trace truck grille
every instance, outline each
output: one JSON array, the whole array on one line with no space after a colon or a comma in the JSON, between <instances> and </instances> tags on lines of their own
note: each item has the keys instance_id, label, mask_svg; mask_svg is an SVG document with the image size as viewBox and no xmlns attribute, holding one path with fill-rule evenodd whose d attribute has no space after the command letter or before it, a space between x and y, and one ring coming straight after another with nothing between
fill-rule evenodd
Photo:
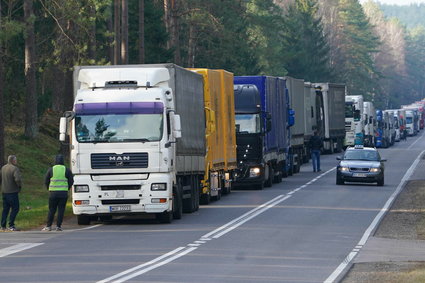
<instances>
[{"instance_id":1,"label":"truck grille","mask_svg":"<svg viewBox=\"0 0 425 283\"><path fill-rule=\"evenodd\" d=\"M101 153L99 154L91 154L91 165L92 169L104 169L137 168L148 168L148 153L125 153L121 154L109 153Z\"/></svg>"},{"instance_id":2,"label":"truck grille","mask_svg":"<svg viewBox=\"0 0 425 283\"><path fill-rule=\"evenodd\" d=\"M124 190L138 190L142 187L139 185L120 185L116 186L101 186L101 190L104 191Z\"/></svg>"},{"instance_id":3,"label":"truck grille","mask_svg":"<svg viewBox=\"0 0 425 283\"><path fill-rule=\"evenodd\" d=\"M140 202L140 200L138 199L117 199L115 200L102 200L102 204L105 205L122 204L139 204Z\"/></svg>"}]
</instances>

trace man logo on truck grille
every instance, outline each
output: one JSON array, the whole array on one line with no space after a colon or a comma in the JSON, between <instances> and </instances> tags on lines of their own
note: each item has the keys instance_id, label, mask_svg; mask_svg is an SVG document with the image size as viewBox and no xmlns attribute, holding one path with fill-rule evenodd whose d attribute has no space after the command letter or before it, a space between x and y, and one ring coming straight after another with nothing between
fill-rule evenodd
<instances>
[{"instance_id":1,"label":"man logo on truck grille","mask_svg":"<svg viewBox=\"0 0 425 283\"><path fill-rule=\"evenodd\" d=\"M118 167L120 167L124 166L124 161L130 161L130 156L109 156L109 161L115 161L115 165Z\"/></svg>"},{"instance_id":2,"label":"man logo on truck grille","mask_svg":"<svg viewBox=\"0 0 425 283\"><path fill-rule=\"evenodd\" d=\"M120 161L122 162L125 161L130 161L130 156L109 156L109 161L118 161L116 162Z\"/></svg>"}]
</instances>

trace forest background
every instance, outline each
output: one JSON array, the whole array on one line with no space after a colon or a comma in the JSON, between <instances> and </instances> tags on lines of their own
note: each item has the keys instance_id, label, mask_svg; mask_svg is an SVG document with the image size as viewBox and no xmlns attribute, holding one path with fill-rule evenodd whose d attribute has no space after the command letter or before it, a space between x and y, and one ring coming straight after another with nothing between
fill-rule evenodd
<instances>
[{"instance_id":1,"label":"forest background","mask_svg":"<svg viewBox=\"0 0 425 283\"><path fill-rule=\"evenodd\" d=\"M90 65L159 63L172 62L185 67L199 67L225 69L237 75L267 75L282 76L287 75L313 82L333 82L346 84L350 95L361 94L381 109L397 108L425 97L425 5L396 6L382 5L369 1L361 5L357 0L102 0L0 0L0 166L5 162L5 138L15 132L8 129L22 129L22 137L30 142L36 140L40 133L40 121L45 113L61 113L72 108L73 98L72 72L75 65Z\"/></svg>"}]
</instances>

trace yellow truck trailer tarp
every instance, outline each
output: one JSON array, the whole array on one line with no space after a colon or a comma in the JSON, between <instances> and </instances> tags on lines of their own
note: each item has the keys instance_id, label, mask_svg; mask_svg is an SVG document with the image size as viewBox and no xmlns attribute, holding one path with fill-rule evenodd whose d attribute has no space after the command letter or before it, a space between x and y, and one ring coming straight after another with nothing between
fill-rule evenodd
<instances>
[{"instance_id":1,"label":"yellow truck trailer tarp","mask_svg":"<svg viewBox=\"0 0 425 283\"><path fill-rule=\"evenodd\" d=\"M216 171L223 171L227 172L237 168L236 149L235 118L234 105L233 73L223 70L201 69L189 69L202 75L204 80L204 101L206 121L206 144L207 148L205 161L207 171L213 172Z\"/></svg>"}]
</instances>

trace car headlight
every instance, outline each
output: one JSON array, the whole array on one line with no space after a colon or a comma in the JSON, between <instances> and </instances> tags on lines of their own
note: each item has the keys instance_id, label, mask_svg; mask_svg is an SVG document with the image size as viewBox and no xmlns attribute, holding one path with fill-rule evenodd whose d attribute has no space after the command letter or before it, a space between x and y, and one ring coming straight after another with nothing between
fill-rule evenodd
<instances>
[{"instance_id":1,"label":"car headlight","mask_svg":"<svg viewBox=\"0 0 425 283\"><path fill-rule=\"evenodd\" d=\"M261 171L261 169L257 167L253 167L255 168L250 168L250 177L258 177L260 175Z\"/></svg>"},{"instance_id":2,"label":"car headlight","mask_svg":"<svg viewBox=\"0 0 425 283\"><path fill-rule=\"evenodd\" d=\"M372 168L371 167L370 172L375 173L377 173L381 171L381 169L379 168Z\"/></svg>"},{"instance_id":3,"label":"car headlight","mask_svg":"<svg viewBox=\"0 0 425 283\"><path fill-rule=\"evenodd\" d=\"M87 185L74 185L74 192L77 193L85 192L89 192L89 186Z\"/></svg>"},{"instance_id":4,"label":"car headlight","mask_svg":"<svg viewBox=\"0 0 425 283\"><path fill-rule=\"evenodd\" d=\"M167 188L167 184L165 183L153 183L151 186L151 191L165 191Z\"/></svg>"},{"instance_id":5,"label":"car headlight","mask_svg":"<svg viewBox=\"0 0 425 283\"><path fill-rule=\"evenodd\" d=\"M338 169L342 172L349 172L349 167L341 167Z\"/></svg>"}]
</instances>

